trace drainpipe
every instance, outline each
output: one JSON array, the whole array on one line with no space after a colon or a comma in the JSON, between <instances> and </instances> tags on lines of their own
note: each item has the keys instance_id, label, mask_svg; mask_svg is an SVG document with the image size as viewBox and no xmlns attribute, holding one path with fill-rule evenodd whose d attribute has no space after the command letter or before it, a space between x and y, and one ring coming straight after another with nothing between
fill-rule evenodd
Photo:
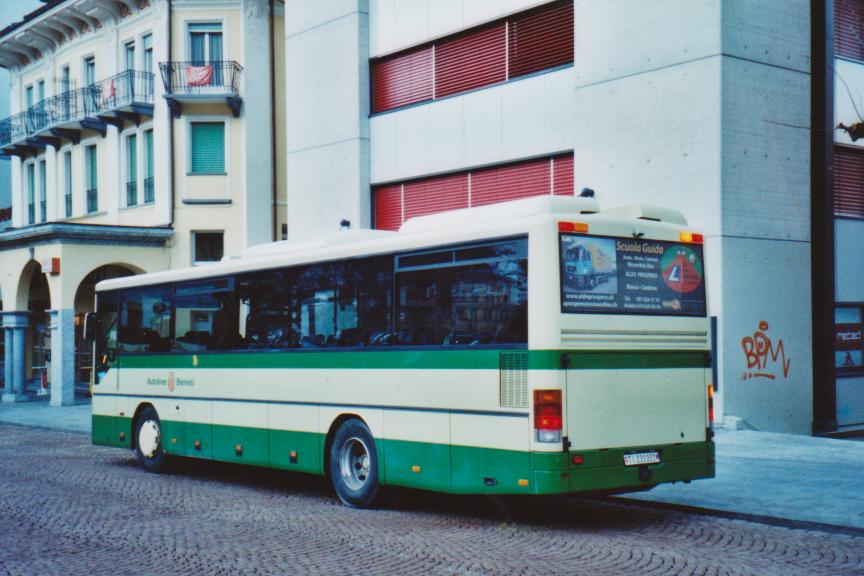
<instances>
[{"instance_id":1,"label":"drainpipe","mask_svg":"<svg viewBox=\"0 0 864 576\"><path fill-rule=\"evenodd\" d=\"M275 46L275 0L269 0L269 58L270 72L271 142L271 237L273 241L281 239L278 235L277 226L278 221L277 214L277 184L278 180L277 169L277 152L276 103Z\"/></svg>"},{"instance_id":2,"label":"drainpipe","mask_svg":"<svg viewBox=\"0 0 864 576\"><path fill-rule=\"evenodd\" d=\"M170 199L169 226L173 228L175 207L175 193L175 149L174 120L173 111L169 111L169 134L170 190ZM167 4L168 16L168 58L169 66L173 59L173 0L168 0Z\"/></svg>"}]
</instances>

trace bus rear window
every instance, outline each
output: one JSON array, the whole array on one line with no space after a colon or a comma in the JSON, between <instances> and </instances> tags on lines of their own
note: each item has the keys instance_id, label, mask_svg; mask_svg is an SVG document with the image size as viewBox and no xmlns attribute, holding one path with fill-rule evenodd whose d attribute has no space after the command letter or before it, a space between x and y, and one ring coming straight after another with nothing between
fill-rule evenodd
<instances>
[{"instance_id":1,"label":"bus rear window","mask_svg":"<svg viewBox=\"0 0 864 576\"><path fill-rule=\"evenodd\" d=\"M560 237L561 309L565 313L665 315L672 316L706 316L706 304L702 245L643 239L604 237L562 233Z\"/></svg>"}]
</instances>

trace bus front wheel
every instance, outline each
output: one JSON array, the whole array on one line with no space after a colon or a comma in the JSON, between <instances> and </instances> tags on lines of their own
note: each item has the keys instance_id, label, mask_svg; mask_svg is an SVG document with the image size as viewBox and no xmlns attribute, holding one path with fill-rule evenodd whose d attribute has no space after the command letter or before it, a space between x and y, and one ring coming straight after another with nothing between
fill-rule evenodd
<instances>
[{"instance_id":1,"label":"bus front wheel","mask_svg":"<svg viewBox=\"0 0 864 576\"><path fill-rule=\"evenodd\" d=\"M334 436L330 453L330 470L333 486L340 500L349 507L362 508L369 508L377 505L380 490L378 474L377 450L371 433L365 423L357 419L350 419L341 424Z\"/></svg>"},{"instance_id":2,"label":"bus front wheel","mask_svg":"<svg viewBox=\"0 0 864 576\"><path fill-rule=\"evenodd\" d=\"M166 457L162 444L162 435L161 422L155 409L151 406L147 406L141 412L136 420L134 433L136 456L143 469L148 472L158 473L164 469Z\"/></svg>"}]
</instances>

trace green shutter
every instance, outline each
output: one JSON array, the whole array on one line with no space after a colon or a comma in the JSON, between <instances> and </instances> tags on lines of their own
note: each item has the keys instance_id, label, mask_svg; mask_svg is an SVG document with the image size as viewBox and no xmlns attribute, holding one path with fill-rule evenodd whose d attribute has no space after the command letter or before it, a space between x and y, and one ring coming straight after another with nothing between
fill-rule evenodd
<instances>
[{"instance_id":1,"label":"green shutter","mask_svg":"<svg viewBox=\"0 0 864 576\"><path fill-rule=\"evenodd\" d=\"M137 182L137 136L133 134L127 137L127 175L126 182Z\"/></svg>"},{"instance_id":2,"label":"green shutter","mask_svg":"<svg viewBox=\"0 0 864 576\"><path fill-rule=\"evenodd\" d=\"M191 124L191 174L225 174L225 124L221 122L197 122Z\"/></svg>"},{"instance_id":3,"label":"green shutter","mask_svg":"<svg viewBox=\"0 0 864 576\"><path fill-rule=\"evenodd\" d=\"M145 137L145 153L146 157L145 178L149 178L153 177L153 134L152 130L149 130L144 133Z\"/></svg>"}]
</instances>

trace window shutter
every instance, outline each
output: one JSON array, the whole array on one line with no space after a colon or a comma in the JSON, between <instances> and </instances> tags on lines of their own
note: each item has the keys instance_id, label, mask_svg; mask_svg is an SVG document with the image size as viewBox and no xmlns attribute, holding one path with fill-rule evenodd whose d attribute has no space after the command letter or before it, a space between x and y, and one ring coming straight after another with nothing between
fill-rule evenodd
<instances>
[{"instance_id":1,"label":"window shutter","mask_svg":"<svg viewBox=\"0 0 864 576\"><path fill-rule=\"evenodd\" d=\"M402 223L402 184L376 186L374 195L375 207L375 228L385 230L398 230Z\"/></svg>"},{"instance_id":2,"label":"window shutter","mask_svg":"<svg viewBox=\"0 0 864 576\"><path fill-rule=\"evenodd\" d=\"M145 155L146 159L145 172L145 177L149 178L153 176L153 130L149 130L144 133L145 141Z\"/></svg>"},{"instance_id":3,"label":"window shutter","mask_svg":"<svg viewBox=\"0 0 864 576\"><path fill-rule=\"evenodd\" d=\"M137 182L137 138L134 134L127 137L127 169L126 182Z\"/></svg>"},{"instance_id":4,"label":"window shutter","mask_svg":"<svg viewBox=\"0 0 864 576\"><path fill-rule=\"evenodd\" d=\"M433 91L432 46L426 46L421 48L372 62L373 100L373 112L379 112L423 101L432 99Z\"/></svg>"},{"instance_id":5,"label":"window shutter","mask_svg":"<svg viewBox=\"0 0 864 576\"><path fill-rule=\"evenodd\" d=\"M405 210L405 219L445 211L468 207L468 173L459 174L416 181L405 184L404 194Z\"/></svg>"},{"instance_id":6,"label":"window shutter","mask_svg":"<svg viewBox=\"0 0 864 576\"><path fill-rule=\"evenodd\" d=\"M565 155L553 158L553 194L573 196L575 194L574 185L574 159L573 155Z\"/></svg>"},{"instance_id":7,"label":"window shutter","mask_svg":"<svg viewBox=\"0 0 864 576\"><path fill-rule=\"evenodd\" d=\"M834 47L836 55L859 60L864 60L864 20L864 3L860 0L835 0L834 7L834 30L835 34Z\"/></svg>"},{"instance_id":8,"label":"window shutter","mask_svg":"<svg viewBox=\"0 0 864 576\"><path fill-rule=\"evenodd\" d=\"M506 26L503 21L492 26L437 43L435 49L435 97L438 98L506 80Z\"/></svg>"},{"instance_id":9,"label":"window shutter","mask_svg":"<svg viewBox=\"0 0 864 576\"><path fill-rule=\"evenodd\" d=\"M854 151L835 147L834 166L834 214L838 216L864 219L864 152Z\"/></svg>"},{"instance_id":10,"label":"window shutter","mask_svg":"<svg viewBox=\"0 0 864 576\"><path fill-rule=\"evenodd\" d=\"M88 180L88 187L91 191L97 189L98 175L97 162L96 145L86 147L86 149L88 172L87 176Z\"/></svg>"},{"instance_id":11,"label":"window shutter","mask_svg":"<svg viewBox=\"0 0 864 576\"><path fill-rule=\"evenodd\" d=\"M199 122L191 124L191 174L223 174L225 170L225 124L221 122Z\"/></svg>"},{"instance_id":12,"label":"window shutter","mask_svg":"<svg viewBox=\"0 0 864 576\"><path fill-rule=\"evenodd\" d=\"M514 77L573 62L574 58L574 21L572 0L557 2L512 18L509 24L509 77Z\"/></svg>"},{"instance_id":13,"label":"window shutter","mask_svg":"<svg viewBox=\"0 0 864 576\"><path fill-rule=\"evenodd\" d=\"M472 173L471 186L472 206L480 206L512 200L551 193L551 186L550 159L533 161L512 165L479 170Z\"/></svg>"}]
</instances>

